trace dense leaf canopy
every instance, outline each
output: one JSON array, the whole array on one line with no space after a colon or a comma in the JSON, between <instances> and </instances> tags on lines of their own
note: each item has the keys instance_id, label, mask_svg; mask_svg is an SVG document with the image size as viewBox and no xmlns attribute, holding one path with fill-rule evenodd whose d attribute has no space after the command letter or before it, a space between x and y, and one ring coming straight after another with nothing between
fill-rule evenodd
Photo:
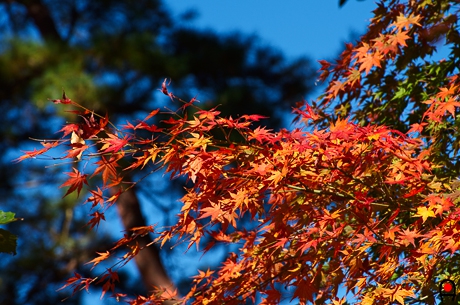
<instances>
[{"instance_id":1,"label":"dense leaf canopy","mask_svg":"<svg viewBox=\"0 0 460 305\"><path fill-rule=\"evenodd\" d=\"M64 124L61 139L42 141L43 149L25 152L17 161L35 158L65 145L67 149L57 158L73 164L61 186L68 187L66 195L80 193L88 184L90 195L85 202L92 207L90 227L98 227L113 204L142 181L133 181L130 172L143 172L147 175L159 171L187 179L180 211L171 227L148 225L132 228L108 250L98 252L90 262L94 269L111 259L116 261L100 276L86 276L76 272L65 285L75 292L93 285L103 285L103 294L110 293L133 304L169 303L214 304L235 304L248 303L277 304L284 300L320 304L398 304L435 303L439 295L438 285L443 279L459 280L458 264L460 206L458 174L459 97L458 54L460 39L458 24L459 6L453 1L391 1L379 1L368 31L356 44L349 44L334 64L323 60L320 79L328 82L324 94L314 101L300 105L295 110L298 124L291 130L274 131L259 124L262 116L250 113L236 117L221 115L218 107L203 109L195 98L183 99L166 78L159 90L174 103L169 109L153 108L140 118L118 126L108 116L88 109L71 96L54 100L55 104L80 116L84 120ZM188 292L181 295L171 286L161 285L152 292L139 296L128 296L117 291L118 274L125 262L135 258L153 245L139 243L137 239L150 233L158 234L152 244L183 243L211 252L218 244L228 244L231 251L219 268L198 271ZM440 60L437 47L446 52Z\"/></svg>"},{"instance_id":2,"label":"dense leaf canopy","mask_svg":"<svg viewBox=\"0 0 460 305\"><path fill-rule=\"evenodd\" d=\"M17 252L16 256L4 255L0 263L0 304L56 304L69 295L66 291L55 292L76 271L86 276L95 276L99 273L85 265L96 252L103 252L112 247L114 239L124 235L120 231L146 224L146 220L160 214L166 226L178 208L172 197L181 197L181 182L169 183L159 175L144 182L155 183L156 189L144 191L148 184L126 192L116 202L123 228L87 233L88 208L79 204L88 197L88 186L84 182L85 177L72 169L72 164L60 164L50 159L66 152L70 147L56 146L57 152L38 158L34 162L12 163L21 150L39 150L44 147L29 138L49 139L56 137L55 131L60 130L65 122L78 123L85 120L62 107L56 107L48 100L60 95L63 87L69 97L76 98L91 111L110 114L111 122L118 124L141 117L157 107L168 105L171 100L162 97L158 89L165 77L171 78L177 93L190 99L200 91L200 102L205 107L217 104L229 115L260 112L275 119L270 121L272 127L278 126L284 113L290 112L290 106L307 94L313 83L313 70L305 57L288 61L280 51L267 46L254 35L216 33L194 29L183 15L174 19L166 4L156 0L126 1L85 1L63 0L19 1L0 1L0 107L2 122L0 129L0 180L1 210L14 212L25 221L9 223L7 229L18 236L18 241L5 233L0 234L8 243L0 245L0 251ZM154 246L137 256L140 278L131 272L120 273L119 290L142 295L152 285L168 281L164 269L173 274L173 266L181 267L173 250L156 251ZM70 124L62 130L84 147L83 135ZM183 273L175 277L177 287L188 290L190 280ZM85 133L90 134L95 124L88 115ZM83 303L79 295L67 300L69 304ZM141 238L144 244L150 243L153 237L146 235ZM161 267L159 254L171 264ZM76 148L68 154L76 158L81 154ZM106 170L100 181L92 180L95 185L108 178ZM135 178L145 174L131 171ZM62 199L64 193L76 191ZM151 195L149 200L138 200ZM66 177L72 180L67 182L62 180ZM110 144L112 139L100 145Z\"/></svg>"}]
</instances>

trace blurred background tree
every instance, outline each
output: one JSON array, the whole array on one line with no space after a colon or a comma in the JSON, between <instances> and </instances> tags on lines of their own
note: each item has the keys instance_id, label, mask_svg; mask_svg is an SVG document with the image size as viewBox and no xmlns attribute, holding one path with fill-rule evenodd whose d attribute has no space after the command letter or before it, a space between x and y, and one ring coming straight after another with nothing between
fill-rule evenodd
<instances>
[{"instance_id":1,"label":"blurred background tree","mask_svg":"<svg viewBox=\"0 0 460 305\"><path fill-rule=\"evenodd\" d=\"M82 274L92 272L82 264L92 258L96 251L100 252L111 246L112 237L107 230L89 235L85 225L90 207L80 205L86 196L62 198L63 192L59 189L61 166L53 175L49 169L44 175L43 166L53 167L53 163L36 161L14 164L10 161L18 156L18 149L32 149L29 137L48 138L50 133L60 129L65 120L79 120L74 114L62 112L47 100L58 98L63 87L68 96L98 113L108 113L119 122L129 119L142 118L154 108L179 108L157 90L165 78L171 79L173 94L184 99L191 99L196 95L202 106L208 108L218 105L224 115L261 114L271 118L266 124L273 128L280 126L283 115L312 88L315 73L306 57L288 61L281 52L263 45L257 37L235 33L221 35L188 27L186 23L194 14L186 14L175 19L164 3L157 0L120 1L114 0L17 0L0 0L0 110L2 121L0 128L0 181L1 209L14 212L25 219L22 223L12 223L8 228L19 236L17 256L2 255L0 266L0 304L56 304L68 295L68 291L56 292L75 269ZM120 198L117 204L122 226L120 230L142 225L154 218L161 225L168 225L173 217L180 191L179 183L171 184L155 174L136 190ZM168 283L167 273L173 273L176 287L186 287L189 279L181 277L171 269L180 265L182 251L161 250L166 268L159 265L157 248L151 247L137 258L140 278L122 281L121 292L141 293L151 286ZM81 304L83 295L79 294L67 300L66 304ZM197 268L210 263L197 261ZM121 274L126 278L133 274ZM152 239L147 236L145 243Z\"/></svg>"}]
</instances>

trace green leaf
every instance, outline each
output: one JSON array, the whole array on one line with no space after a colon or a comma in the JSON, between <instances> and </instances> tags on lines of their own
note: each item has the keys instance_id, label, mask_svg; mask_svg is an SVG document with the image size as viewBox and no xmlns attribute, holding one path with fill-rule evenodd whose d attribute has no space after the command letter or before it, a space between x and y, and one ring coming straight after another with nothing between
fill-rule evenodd
<instances>
[{"instance_id":1,"label":"green leaf","mask_svg":"<svg viewBox=\"0 0 460 305\"><path fill-rule=\"evenodd\" d=\"M0 229L0 253L7 253L11 254L16 255L17 240L17 236L4 229Z\"/></svg>"},{"instance_id":2,"label":"green leaf","mask_svg":"<svg viewBox=\"0 0 460 305\"><path fill-rule=\"evenodd\" d=\"M2 224L6 224L14 221L21 220L23 219L14 218L15 214L16 213L10 212L5 212L0 210L0 225Z\"/></svg>"}]
</instances>

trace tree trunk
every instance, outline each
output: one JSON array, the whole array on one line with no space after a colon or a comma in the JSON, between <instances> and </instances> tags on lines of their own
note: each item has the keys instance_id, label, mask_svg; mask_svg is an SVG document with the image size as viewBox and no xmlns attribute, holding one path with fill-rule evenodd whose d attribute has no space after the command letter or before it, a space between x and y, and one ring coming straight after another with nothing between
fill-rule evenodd
<instances>
[{"instance_id":1,"label":"tree trunk","mask_svg":"<svg viewBox=\"0 0 460 305\"><path fill-rule=\"evenodd\" d=\"M152 245L140 251L135 257L135 261L141 274L142 280L147 289L151 290L155 287L165 288L170 291L174 291L175 287L168 276L161 262L158 249L156 245ZM147 225L141 211L139 201L133 188L119 195L117 202L118 211L125 229L128 230L135 227L145 226ZM142 237L136 238L141 248L152 242L152 238L148 235Z\"/></svg>"}]
</instances>

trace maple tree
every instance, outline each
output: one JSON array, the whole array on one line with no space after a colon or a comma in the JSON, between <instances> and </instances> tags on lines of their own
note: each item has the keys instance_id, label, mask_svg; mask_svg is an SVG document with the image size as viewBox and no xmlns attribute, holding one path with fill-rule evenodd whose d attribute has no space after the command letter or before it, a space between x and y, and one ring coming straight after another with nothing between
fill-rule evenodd
<instances>
[{"instance_id":1,"label":"maple tree","mask_svg":"<svg viewBox=\"0 0 460 305\"><path fill-rule=\"evenodd\" d=\"M17 161L36 157L64 144L71 147L60 159L74 161L73 171L62 185L69 188L66 194L79 191L99 175L101 183L90 190L91 196L86 199L92 211L89 227L96 227L119 196L133 188L139 182L126 180L131 170L145 170L147 174L161 170L173 177L186 177L187 183L176 223L168 229L152 226L135 227L110 248L89 262L94 267L114 256L115 251L124 250L124 255L100 277L85 278L76 272L63 288L71 287L74 292L99 284L103 285L103 295L109 292L115 297L126 299L131 305L168 302L200 304L239 304L245 301L273 304L279 303L286 296L301 303L344 304L351 301L363 304L434 303L437 289L436 281L447 277L456 279L460 276L456 268L460 220L458 171L459 81L456 55L446 61L433 58L436 42L444 38L454 56L459 49L457 17L459 9L450 1L379 1L368 32L354 45L348 44L335 64L323 61L321 79L329 82L324 94L310 105L305 102L294 110L298 123L293 130L272 131L260 125L253 126L265 117L247 114L236 118L220 116L219 108L205 110L197 107L197 99L185 101L175 96L165 79L160 91L176 103L176 111L155 109L142 120L114 126L106 116L92 112L65 96L53 101L83 118L80 122L68 123L61 131L64 135L56 141L42 141L44 148L27 152ZM150 233L157 233L155 243L162 245L170 241L198 247L205 237L213 237L203 250L208 251L218 244L236 245L218 270L198 271L189 292L181 297L170 287L157 287L150 295L134 297L116 292L117 270L148 246L136 242L137 238ZM161 128L155 120L161 113L163 122Z\"/></svg>"},{"instance_id":2,"label":"maple tree","mask_svg":"<svg viewBox=\"0 0 460 305\"><path fill-rule=\"evenodd\" d=\"M67 165L53 166L48 156L36 155L38 162L11 163L20 150L34 150L30 138L55 138L54 126L62 127L62 121L76 121L66 107L56 107L47 100L64 87L69 96L76 97L85 106L98 113L109 113L111 122L121 124L166 103L155 90L165 77L171 78L175 93L183 97L193 96L198 92L206 92L206 96L200 95L201 105L221 104L220 110L227 115L242 113L261 113L271 117L270 126L275 128L293 104L311 90L314 80L314 69L310 60L300 57L288 58L279 49L253 34L220 32L192 26L198 17L191 14L176 14L168 1L154 0L127 1L57 0L38 1L0 0L0 35L3 47L0 52L0 103L3 121L0 130L0 145L3 157L0 163L0 192L3 198L1 210L14 212L28 221L9 223L6 228L18 235L18 256L5 255L0 264L0 304L57 303L67 296L67 291L55 292L75 269L86 278L99 271L83 264L96 252L103 252L118 236L112 236L113 228L107 225L81 236L87 222L86 209L79 201L86 199L88 189L84 183L79 198L75 192L62 199L68 187L59 188L64 182L61 173L74 171ZM152 217L161 216L158 225L169 225L179 205L175 200L166 201L182 192L180 179L170 182L159 174L145 180L141 186L119 195L115 203L120 219L108 218L108 223L121 220L121 230L148 224ZM150 247L135 257L136 270L124 281L131 269L123 269L117 289L132 294L143 294L152 284L159 285L167 272L181 291L188 288L189 274L177 273L184 265L181 247L167 247L158 252L158 247ZM86 294L78 294L65 303L78 304L85 303ZM84 146L62 147L77 158ZM151 234L140 238L146 245L152 241ZM208 262L202 259L196 267L206 269ZM148 183L155 183L156 188L149 188ZM43 170L45 163L52 168ZM35 150L45 148L39 144ZM162 266L160 256L166 265Z\"/></svg>"}]
</instances>

